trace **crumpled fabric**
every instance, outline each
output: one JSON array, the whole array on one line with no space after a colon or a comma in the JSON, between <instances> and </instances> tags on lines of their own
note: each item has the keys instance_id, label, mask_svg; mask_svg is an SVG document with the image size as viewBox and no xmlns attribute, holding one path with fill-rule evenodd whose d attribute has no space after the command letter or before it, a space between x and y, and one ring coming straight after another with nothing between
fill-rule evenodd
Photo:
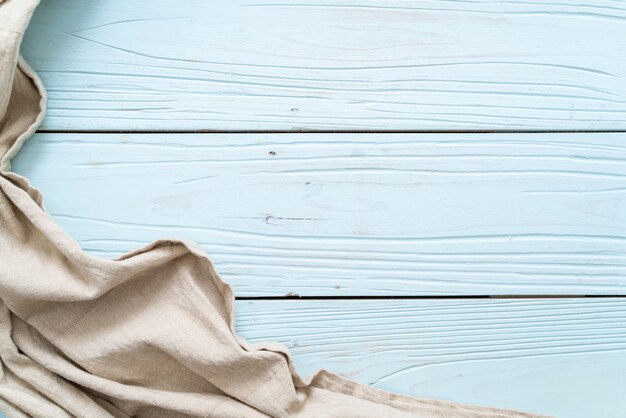
<instances>
[{"instance_id":1,"label":"crumpled fabric","mask_svg":"<svg viewBox=\"0 0 626 418\"><path fill-rule=\"evenodd\" d=\"M222 417L226 418L269 417L530 417L535 415L396 395L350 381L324 369L305 381L296 373L287 349L277 343L249 344L235 333L232 289L219 277L208 257L196 243L180 240L161 240L110 261L86 254L45 210L41 194L22 177L12 172L10 161L44 118L46 95L40 80L19 54L20 41L38 0L0 0L0 410L12 417Z\"/></svg>"}]
</instances>

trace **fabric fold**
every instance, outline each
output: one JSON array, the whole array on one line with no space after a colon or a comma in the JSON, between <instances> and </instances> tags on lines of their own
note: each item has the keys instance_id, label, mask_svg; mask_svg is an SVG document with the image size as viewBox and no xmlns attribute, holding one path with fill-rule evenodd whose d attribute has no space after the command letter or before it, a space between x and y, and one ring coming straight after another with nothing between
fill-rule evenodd
<instances>
[{"instance_id":1,"label":"fabric fold","mask_svg":"<svg viewBox=\"0 0 626 418\"><path fill-rule=\"evenodd\" d=\"M233 291L220 277L205 252L195 243L182 240L161 240L111 261L86 254L45 210L41 195L26 179L12 172L10 161L44 118L46 95L39 78L18 54L22 35L38 2L34 0L0 0L0 408L11 417L282 417L530 417L535 415L396 395L352 382L324 370L305 381L298 376L286 348L276 343L250 344L235 333Z\"/></svg>"}]
</instances>

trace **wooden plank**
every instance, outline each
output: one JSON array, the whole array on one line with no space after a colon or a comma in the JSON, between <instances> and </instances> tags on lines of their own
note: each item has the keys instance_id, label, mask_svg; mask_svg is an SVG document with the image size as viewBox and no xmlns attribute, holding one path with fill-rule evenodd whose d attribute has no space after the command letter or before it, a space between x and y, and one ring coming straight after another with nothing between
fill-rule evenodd
<instances>
[{"instance_id":1,"label":"wooden plank","mask_svg":"<svg viewBox=\"0 0 626 418\"><path fill-rule=\"evenodd\" d=\"M251 341L279 340L290 349L300 372L305 375L321 368L327 368L357 381L384 389L415 396L440 398L463 402L512 408L566 418L621 417L626 409L626 301L622 299L499 300L309 301L238 301L238 332Z\"/></svg>"},{"instance_id":2,"label":"wooden plank","mask_svg":"<svg viewBox=\"0 0 626 418\"><path fill-rule=\"evenodd\" d=\"M102 130L442 130L605 130L626 128L626 55L621 53L626 35L626 4L612 0L539 2L526 0L496 1L409 0L285 1L222 1L186 0L183 8L178 0L127 1L123 0L45 0L37 12L25 40L24 53L43 78L50 91L50 109L43 128L53 130L89 129Z\"/></svg>"},{"instance_id":3,"label":"wooden plank","mask_svg":"<svg viewBox=\"0 0 626 418\"><path fill-rule=\"evenodd\" d=\"M200 242L240 296L319 295L616 294L626 294L626 147L623 134L96 134L38 134L28 143L14 163L16 171L29 177L45 193L47 207L84 249L98 256L114 257L161 237L180 237Z\"/></svg>"}]
</instances>

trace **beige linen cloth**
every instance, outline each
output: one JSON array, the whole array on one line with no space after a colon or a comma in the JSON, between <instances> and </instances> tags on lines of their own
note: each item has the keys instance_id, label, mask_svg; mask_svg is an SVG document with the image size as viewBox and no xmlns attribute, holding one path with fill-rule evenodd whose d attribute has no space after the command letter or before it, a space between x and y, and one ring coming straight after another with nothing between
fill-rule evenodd
<instances>
[{"instance_id":1,"label":"beige linen cloth","mask_svg":"<svg viewBox=\"0 0 626 418\"><path fill-rule=\"evenodd\" d=\"M19 43L38 0L0 0L0 409L11 417L235 417L530 417L535 415L396 395L353 382L325 370L304 381L297 374L286 349L277 343L250 344L235 334L232 289L222 281L202 249L191 241L161 240L112 261L86 255L43 208L42 197L25 178L11 172L10 160L43 119L46 94L37 76L19 56Z\"/></svg>"}]
</instances>

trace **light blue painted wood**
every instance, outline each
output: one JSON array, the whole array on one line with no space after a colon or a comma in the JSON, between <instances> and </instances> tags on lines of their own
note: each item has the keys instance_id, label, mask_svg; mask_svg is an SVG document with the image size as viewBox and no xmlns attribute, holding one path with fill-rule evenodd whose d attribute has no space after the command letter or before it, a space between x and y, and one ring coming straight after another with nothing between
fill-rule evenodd
<instances>
[{"instance_id":1,"label":"light blue painted wood","mask_svg":"<svg viewBox=\"0 0 626 418\"><path fill-rule=\"evenodd\" d=\"M45 129L143 130L148 129L288 130L297 129L363 130L378 129L430 130L532 129L599 130L626 129L626 55L621 53L626 35L626 3L613 0L575 1L527 1L355 0L322 2L314 0L266 1L143 0L130 2L125 0L43 0L25 37L24 53L43 78L50 92L50 108Z\"/></svg>"},{"instance_id":2,"label":"light blue painted wood","mask_svg":"<svg viewBox=\"0 0 626 418\"><path fill-rule=\"evenodd\" d=\"M626 300L620 299L491 300L419 301L272 301L238 302L237 328L250 341L280 340L292 351L298 368L304 375L325 367L357 381L384 389L415 396L444 398L455 401L520 409L565 418L618 418L624 416L626 403Z\"/></svg>"},{"instance_id":3,"label":"light blue painted wood","mask_svg":"<svg viewBox=\"0 0 626 418\"><path fill-rule=\"evenodd\" d=\"M234 285L239 296L283 295L293 292L301 295L624 294L626 282L626 148L623 134L457 134L451 135L417 134L230 134L39 134L28 143L15 161L16 171L27 176L45 193L47 208L86 251L105 257L114 257L159 238L175 236L201 242L225 279Z\"/></svg>"}]
</instances>

